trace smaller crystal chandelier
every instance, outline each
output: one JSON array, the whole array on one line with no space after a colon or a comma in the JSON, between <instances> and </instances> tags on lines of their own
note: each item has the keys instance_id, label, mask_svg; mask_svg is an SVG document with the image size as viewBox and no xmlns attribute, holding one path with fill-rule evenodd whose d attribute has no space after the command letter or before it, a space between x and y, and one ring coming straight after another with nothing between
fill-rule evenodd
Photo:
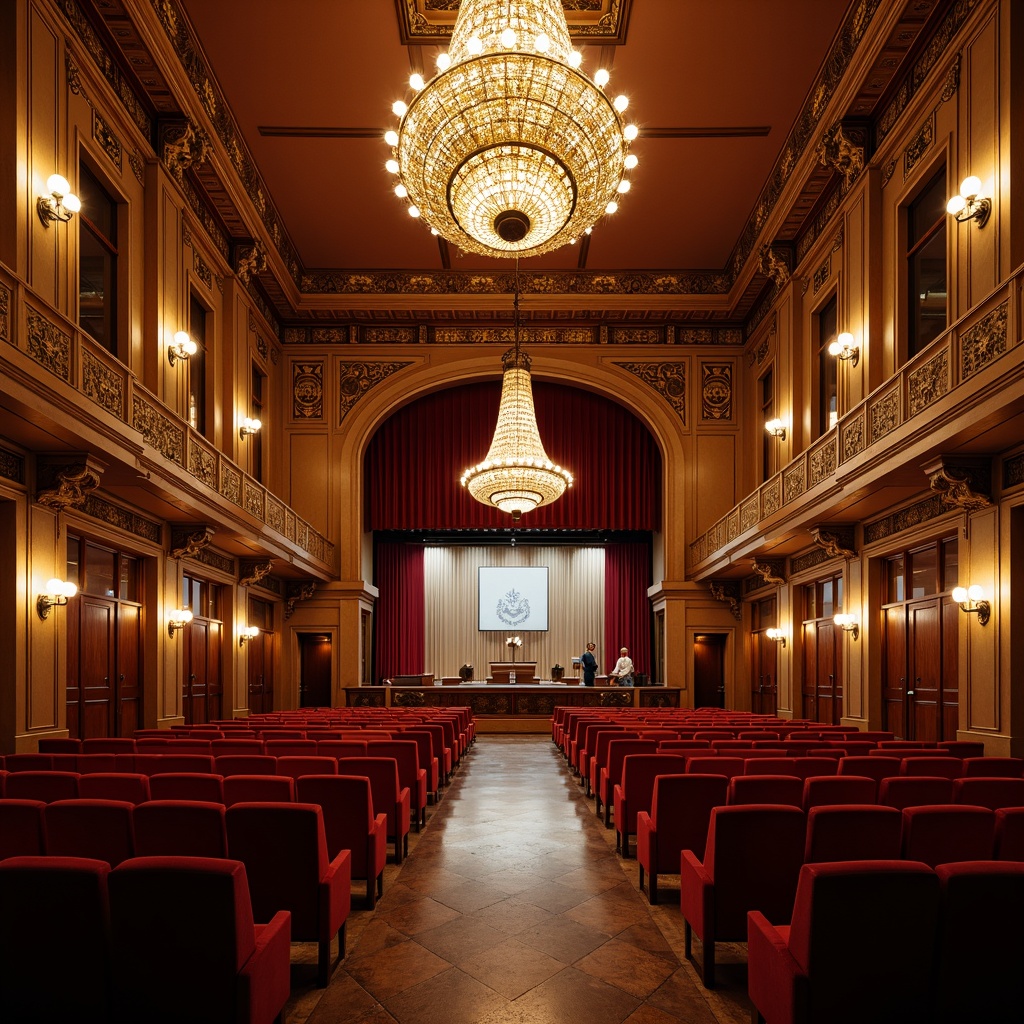
<instances>
[{"instance_id":1,"label":"smaller crystal chandelier","mask_svg":"<svg viewBox=\"0 0 1024 1024\"><path fill-rule=\"evenodd\" d=\"M503 354L503 383L497 422L490 448L485 459L463 473L460 482L476 500L510 514L515 522L522 514L557 500L574 481L571 473L551 461L546 454L536 422L530 372L530 360L520 346L519 282L517 265L515 279L514 314L514 346Z\"/></svg>"}]
</instances>

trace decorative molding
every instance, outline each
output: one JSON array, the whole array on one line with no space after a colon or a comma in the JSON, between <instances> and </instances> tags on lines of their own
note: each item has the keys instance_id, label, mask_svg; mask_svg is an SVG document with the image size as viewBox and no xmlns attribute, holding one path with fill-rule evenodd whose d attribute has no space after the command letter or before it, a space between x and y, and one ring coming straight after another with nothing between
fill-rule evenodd
<instances>
[{"instance_id":1,"label":"decorative molding","mask_svg":"<svg viewBox=\"0 0 1024 1024\"><path fill-rule=\"evenodd\" d=\"M733 391L732 381L733 367L731 363L719 363L701 362L701 374L702 418L706 421L718 422L731 421L733 417L733 407L732 403Z\"/></svg>"},{"instance_id":2,"label":"decorative molding","mask_svg":"<svg viewBox=\"0 0 1024 1024\"><path fill-rule=\"evenodd\" d=\"M862 141L852 137L855 133L839 121L823 133L816 148L816 154L821 165L831 167L843 177L843 189L847 191L863 168L865 157L865 148Z\"/></svg>"},{"instance_id":3,"label":"decorative molding","mask_svg":"<svg viewBox=\"0 0 1024 1024\"><path fill-rule=\"evenodd\" d=\"M861 412L851 418L841 426L842 442L841 461L845 462L854 457L865 449L865 439L864 430L865 422L863 413Z\"/></svg>"},{"instance_id":4,"label":"decorative molding","mask_svg":"<svg viewBox=\"0 0 1024 1024\"><path fill-rule=\"evenodd\" d=\"M123 167L123 148L120 140L111 128L94 107L92 113L92 137L100 146L103 151L120 172Z\"/></svg>"},{"instance_id":5,"label":"decorative molding","mask_svg":"<svg viewBox=\"0 0 1024 1024\"><path fill-rule=\"evenodd\" d=\"M821 548L814 547L799 555L790 557L790 567L792 575L796 576L830 560L830 556Z\"/></svg>"},{"instance_id":6,"label":"decorative molding","mask_svg":"<svg viewBox=\"0 0 1024 1024\"><path fill-rule=\"evenodd\" d=\"M25 460L23 456L0 446L0 477L18 484L25 484Z\"/></svg>"},{"instance_id":7,"label":"decorative molding","mask_svg":"<svg viewBox=\"0 0 1024 1024\"><path fill-rule=\"evenodd\" d=\"M132 426L142 434L146 443L160 452L163 456L179 465L184 465L184 447L185 429L160 411L136 392L133 396Z\"/></svg>"},{"instance_id":8,"label":"decorative molding","mask_svg":"<svg viewBox=\"0 0 1024 1024\"><path fill-rule=\"evenodd\" d=\"M190 434L188 440L188 470L191 475L202 483L214 490L217 490L217 456L215 452L202 443L194 436Z\"/></svg>"},{"instance_id":9,"label":"decorative molding","mask_svg":"<svg viewBox=\"0 0 1024 1024\"><path fill-rule=\"evenodd\" d=\"M136 151L130 152L128 158L130 167L140 184L144 184L145 170L145 161L142 155Z\"/></svg>"},{"instance_id":10,"label":"decorative molding","mask_svg":"<svg viewBox=\"0 0 1024 1024\"><path fill-rule=\"evenodd\" d=\"M1002 486L1006 490L1016 487L1024 483L1024 453L1020 453L1003 460Z\"/></svg>"},{"instance_id":11,"label":"decorative molding","mask_svg":"<svg viewBox=\"0 0 1024 1024\"><path fill-rule=\"evenodd\" d=\"M195 273L208 288L212 288L213 284L213 276L210 268L197 249L193 249L193 268Z\"/></svg>"},{"instance_id":12,"label":"decorative molding","mask_svg":"<svg viewBox=\"0 0 1024 1024\"><path fill-rule=\"evenodd\" d=\"M865 525L864 530L864 543L873 543L948 514L950 510L940 495L935 495Z\"/></svg>"},{"instance_id":13,"label":"decorative molding","mask_svg":"<svg viewBox=\"0 0 1024 1024\"><path fill-rule=\"evenodd\" d=\"M294 419L322 420L324 413L324 402L323 383L324 365L323 361L292 363L293 413Z\"/></svg>"},{"instance_id":14,"label":"decorative molding","mask_svg":"<svg viewBox=\"0 0 1024 1024\"><path fill-rule=\"evenodd\" d=\"M870 403L869 408L870 427L869 444L872 444L899 425L900 417L899 389L898 385Z\"/></svg>"},{"instance_id":15,"label":"decorative molding","mask_svg":"<svg viewBox=\"0 0 1024 1024\"><path fill-rule=\"evenodd\" d=\"M264 489L258 485L251 483L247 477L244 481L244 510L262 522L264 518ZM306 544L301 545L305 548Z\"/></svg>"},{"instance_id":16,"label":"decorative molding","mask_svg":"<svg viewBox=\"0 0 1024 1024\"><path fill-rule=\"evenodd\" d=\"M243 245L238 247L237 251L236 274L242 283L248 285L252 279L265 271L267 267L267 258L265 250L258 242L251 245Z\"/></svg>"},{"instance_id":17,"label":"decorative molding","mask_svg":"<svg viewBox=\"0 0 1024 1024\"><path fill-rule=\"evenodd\" d=\"M831 258L829 255L813 274L813 293L817 293L823 285L827 282L831 275Z\"/></svg>"},{"instance_id":18,"label":"decorative molding","mask_svg":"<svg viewBox=\"0 0 1024 1024\"><path fill-rule=\"evenodd\" d=\"M237 506L242 507L242 473L222 460L221 465L221 474L219 494Z\"/></svg>"},{"instance_id":19,"label":"decorative molding","mask_svg":"<svg viewBox=\"0 0 1024 1024\"><path fill-rule=\"evenodd\" d=\"M913 416L925 409L947 393L950 389L948 349L944 349L926 363L909 374L909 414Z\"/></svg>"},{"instance_id":20,"label":"decorative molding","mask_svg":"<svg viewBox=\"0 0 1024 1024\"><path fill-rule=\"evenodd\" d=\"M810 531L812 539L815 545L824 551L829 558L839 558L852 559L857 557L857 552L855 548L854 530L853 526L838 526L830 524L814 526Z\"/></svg>"},{"instance_id":21,"label":"decorative molding","mask_svg":"<svg viewBox=\"0 0 1024 1024\"><path fill-rule=\"evenodd\" d=\"M233 578L236 573L235 559L217 550L211 546L202 549L194 556L196 561L213 568L219 571L229 578Z\"/></svg>"},{"instance_id":22,"label":"decorative molding","mask_svg":"<svg viewBox=\"0 0 1024 1024\"><path fill-rule=\"evenodd\" d=\"M162 523L149 519L135 511L101 497L94 492L86 495L84 502L77 508L78 512L117 528L156 545L161 541Z\"/></svg>"},{"instance_id":23,"label":"decorative molding","mask_svg":"<svg viewBox=\"0 0 1024 1024\"><path fill-rule=\"evenodd\" d=\"M239 585L245 587L257 585L267 578L273 567L272 559L244 559L239 564Z\"/></svg>"},{"instance_id":24,"label":"decorative molding","mask_svg":"<svg viewBox=\"0 0 1024 1024\"><path fill-rule=\"evenodd\" d=\"M313 597L317 586L316 581L309 580L307 581L291 581L287 584L285 592L286 596L284 616L285 621L294 614L296 604L301 601L306 601Z\"/></svg>"},{"instance_id":25,"label":"decorative molding","mask_svg":"<svg viewBox=\"0 0 1024 1024\"><path fill-rule=\"evenodd\" d=\"M709 589L712 597L716 600L728 604L732 615L737 621L741 619L742 612L739 597L739 588L735 582L717 582L712 579L709 583Z\"/></svg>"},{"instance_id":26,"label":"decorative molding","mask_svg":"<svg viewBox=\"0 0 1024 1024\"><path fill-rule=\"evenodd\" d=\"M886 188L893 176L897 163L897 158L894 157L883 166L881 177L881 186L883 190Z\"/></svg>"},{"instance_id":27,"label":"decorative molding","mask_svg":"<svg viewBox=\"0 0 1024 1024\"><path fill-rule=\"evenodd\" d=\"M10 309L12 292L7 286L0 283L0 341L10 342Z\"/></svg>"},{"instance_id":28,"label":"decorative molding","mask_svg":"<svg viewBox=\"0 0 1024 1024\"><path fill-rule=\"evenodd\" d=\"M802 461L797 461L794 465L786 469L783 474L783 504L788 504L797 499L805 490L804 465Z\"/></svg>"},{"instance_id":29,"label":"decorative molding","mask_svg":"<svg viewBox=\"0 0 1024 1024\"><path fill-rule=\"evenodd\" d=\"M989 460L964 460L942 457L937 465L926 468L930 489L941 495L944 505L970 513L993 505L991 493L991 464Z\"/></svg>"},{"instance_id":30,"label":"decorative molding","mask_svg":"<svg viewBox=\"0 0 1024 1024\"><path fill-rule=\"evenodd\" d=\"M81 506L89 494L99 486L105 466L86 454L62 456L39 456L36 466L36 500L39 504L57 511Z\"/></svg>"},{"instance_id":31,"label":"decorative molding","mask_svg":"<svg viewBox=\"0 0 1024 1024\"><path fill-rule=\"evenodd\" d=\"M903 176L905 182L913 169L934 142L935 132L935 120L933 112L921 127L915 137L903 152Z\"/></svg>"},{"instance_id":32,"label":"decorative molding","mask_svg":"<svg viewBox=\"0 0 1024 1024\"><path fill-rule=\"evenodd\" d=\"M761 518L769 518L781 509L782 499L781 476L777 475L763 485L761 492Z\"/></svg>"},{"instance_id":33,"label":"decorative molding","mask_svg":"<svg viewBox=\"0 0 1024 1024\"><path fill-rule=\"evenodd\" d=\"M686 392L687 362L679 361L659 363L612 361L616 365L632 374L660 395L673 409L679 416L682 422L686 424Z\"/></svg>"},{"instance_id":34,"label":"decorative molding","mask_svg":"<svg viewBox=\"0 0 1024 1024\"><path fill-rule=\"evenodd\" d=\"M975 325L960 334L961 371L961 382L968 379L1006 351L1007 345L1008 299L986 315Z\"/></svg>"},{"instance_id":35,"label":"decorative molding","mask_svg":"<svg viewBox=\"0 0 1024 1024\"><path fill-rule=\"evenodd\" d=\"M98 405L121 421L124 417L125 379L121 374L109 367L86 348L82 348L82 390L85 395Z\"/></svg>"},{"instance_id":36,"label":"decorative molding","mask_svg":"<svg viewBox=\"0 0 1024 1024\"><path fill-rule=\"evenodd\" d=\"M808 486L812 487L835 474L837 463L837 436L833 433L820 445L811 452L808 462L809 479Z\"/></svg>"},{"instance_id":37,"label":"decorative molding","mask_svg":"<svg viewBox=\"0 0 1024 1024\"><path fill-rule=\"evenodd\" d=\"M760 271L774 283L778 289L782 287L787 283L791 274L791 269L789 263L789 254L783 249L774 247L769 243L764 243L758 253L758 264Z\"/></svg>"},{"instance_id":38,"label":"decorative molding","mask_svg":"<svg viewBox=\"0 0 1024 1024\"><path fill-rule=\"evenodd\" d=\"M613 689L604 690L603 688L597 703L601 707L627 707L632 706L632 696L626 692L620 692Z\"/></svg>"},{"instance_id":39,"label":"decorative molding","mask_svg":"<svg viewBox=\"0 0 1024 1024\"><path fill-rule=\"evenodd\" d=\"M412 363L402 361L379 363L356 361L344 361L339 364L339 425L355 405L367 392L392 375Z\"/></svg>"},{"instance_id":40,"label":"decorative molding","mask_svg":"<svg viewBox=\"0 0 1024 1024\"><path fill-rule=\"evenodd\" d=\"M783 575L784 571L784 560L768 559L759 560L755 557L751 562L751 568L761 579L765 584L779 586L784 585L786 581Z\"/></svg>"},{"instance_id":41,"label":"decorative molding","mask_svg":"<svg viewBox=\"0 0 1024 1024\"><path fill-rule=\"evenodd\" d=\"M28 354L53 374L66 382L71 382L71 335L61 329L36 310L29 308L26 314L27 324L27 342Z\"/></svg>"},{"instance_id":42,"label":"decorative molding","mask_svg":"<svg viewBox=\"0 0 1024 1024\"><path fill-rule=\"evenodd\" d=\"M216 528L207 524L170 524L171 533L169 550L168 554L171 559L179 560L183 557L196 558L198 554L209 546L216 532Z\"/></svg>"},{"instance_id":43,"label":"decorative molding","mask_svg":"<svg viewBox=\"0 0 1024 1024\"><path fill-rule=\"evenodd\" d=\"M170 173L177 179L181 179L187 170L205 163L211 155L211 143L204 131L187 118L183 120L162 122L160 128L160 149L161 159Z\"/></svg>"}]
</instances>

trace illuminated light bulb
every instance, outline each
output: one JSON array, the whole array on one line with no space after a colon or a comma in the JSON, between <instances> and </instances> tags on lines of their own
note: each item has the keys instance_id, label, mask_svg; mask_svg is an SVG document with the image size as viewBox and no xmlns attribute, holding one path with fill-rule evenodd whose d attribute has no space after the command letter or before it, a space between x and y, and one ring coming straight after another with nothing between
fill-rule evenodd
<instances>
[{"instance_id":1,"label":"illuminated light bulb","mask_svg":"<svg viewBox=\"0 0 1024 1024\"><path fill-rule=\"evenodd\" d=\"M625 157L624 166L627 170L632 170L637 166L639 161L637 156L634 154L629 154Z\"/></svg>"},{"instance_id":2,"label":"illuminated light bulb","mask_svg":"<svg viewBox=\"0 0 1024 1024\"><path fill-rule=\"evenodd\" d=\"M579 68L582 62L582 53L573 49L569 55L568 62L570 66L575 69Z\"/></svg>"},{"instance_id":3,"label":"illuminated light bulb","mask_svg":"<svg viewBox=\"0 0 1024 1024\"><path fill-rule=\"evenodd\" d=\"M507 49L511 49L515 47L516 43L516 32L510 27L506 27L499 36L501 45Z\"/></svg>"},{"instance_id":4,"label":"illuminated light bulb","mask_svg":"<svg viewBox=\"0 0 1024 1024\"><path fill-rule=\"evenodd\" d=\"M62 204L65 210L73 214L79 212L81 208L81 201L77 195L71 193L63 196Z\"/></svg>"},{"instance_id":5,"label":"illuminated light bulb","mask_svg":"<svg viewBox=\"0 0 1024 1024\"><path fill-rule=\"evenodd\" d=\"M467 46L467 49L470 54L475 56L481 54L483 51L483 44L479 37L474 36L469 39Z\"/></svg>"},{"instance_id":6,"label":"illuminated light bulb","mask_svg":"<svg viewBox=\"0 0 1024 1024\"><path fill-rule=\"evenodd\" d=\"M592 226L588 226L585 230L585 233L589 235L590 234L591 234L593 229Z\"/></svg>"},{"instance_id":7,"label":"illuminated light bulb","mask_svg":"<svg viewBox=\"0 0 1024 1024\"><path fill-rule=\"evenodd\" d=\"M968 587L967 594L968 599L972 601L978 601L982 599L983 595L983 588L979 585L973 584Z\"/></svg>"},{"instance_id":8,"label":"illuminated light bulb","mask_svg":"<svg viewBox=\"0 0 1024 1024\"><path fill-rule=\"evenodd\" d=\"M384 139L387 144L393 147L398 145L399 137L397 132L393 130L390 130L385 133Z\"/></svg>"},{"instance_id":9,"label":"illuminated light bulb","mask_svg":"<svg viewBox=\"0 0 1024 1024\"><path fill-rule=\"evenodd\" d=\"M619 194L625 194L631 189L631 183L628 179L624 179L619 182L618 189Z\"/></svg>"},{"instance_id":10,"label":"illuminated light bulb","mask_svg":"<svg viewBox=\"0 0 1024 1024\"><path fill-rule=\"evenodd\" d=\"M439 236L439 232L436 228L432 227L431 227L430 231L433 236Z\"/></svg>"},{"instance_id":11,"label":"illuminated light bulb","mask_svg":"<svg viewBox=\"0 0 1024 1024\"><path fill-rule=\"evenodd\" d=\"M639 131L638 126L631 124L625 126L623 133L623 137L628 141L633 141L638 137Z\"/></svg>"},{"instance_id":12,"label":"illuminated light bulb","mask_svg":"<svg viewBox=\"0 0 1024 1024\"><path fill-rule=\"evenodd\" d=\"M399 173L400 166L397 160L389 159L385 164L386 170L390 173L395 174Z\"/></svg>"},{"instance_id":13,"label":"illuminated light bulb","mask_svg":"<svg viewBox=\"0 0 1024 1024\"><path fill-rule=\"evenodd\" d=\"M404 117L408 109L407 104L403 101L399 100L392 104L392 110L395 115L399 117Z\"/></svg>"},{"instance_id":14,"label":"illuminated light bulb","mask_svg":"<svg viewBox=\"0 0 1024 1024\"><path fill-rule=\"evenodd\" d=\"M414 90L418 92L424 88L425 82L421 74L415 73L410 76L409 83Z\"/></svg>"},{"instance_id":15,"label":"illuminated light bulb","mask_svg":"<svg viewBox=\"0 0 1024 1024\"><path fill-rule=\"evenodd\" d=\"M418 218L420 215L420 211L418 207L414 205L410 205L408 209L409 215L414 218Z\"/></svg>"},{"instance_id":16,"label":"illuminated light bulb","mask_svg":"<svg viewBox=\"0 0 1024 1024\"><path fill-rule=\"evenodd\" d=\"M626 110L629 104L628 98L624 95L618 95L613 102L613 105L618 113L622 113Z\"/></svg>"},{"instance_id":17,"label":"illuminated light bulb","mask_svg":"<svg viewBox=\"0 0 1024 1024\"><path fill-rule=\"evenodd\" d=\"M618 204L614 201L610 201L607 205L605 209L605 214L614 214L618 208Z\"/></svg>"},{"instance_id":18,"label":"illuminated light bulb","mask_svg":"<svg viewBox=\"0 0 1024 1024\"><path fill-rule=\"evenodd\" d=\"M404 184L399 184L395 187L394 192L397 197L402 199L406 198L408 194L408 190Z\"/></svg>"},{"instance_id":19,"label":"illuminated light bulb","mask_svg":"<svg viewBox=\"0 0 1024 1024\"><path fill-rule=\"evenodd\" d=\"M70 185L66 178L58 174L53 174L48 177L46 184L46 189L49 194L53 195L66 196L71 190Z\"/></svg>"},{"instance_id":20,"label":"illuminated light bulb","mask_svg":"<svg viewBox=\"0 0 1024 1024\"><path fill-rule=\"evenodd\" d=\"M982 183L979 177L971 175L967 177L961 182L960 189L961 196L967 198L972 198L978 195L982 189Z\"/></svg>"},{"instance_id":21,"label":"illuminated light bulb","mask_svg":"<svg viewBox=\"0 0 1024 1024\"><path fill-rule=\"evenodd\" d=\"M436 59L436 65L439 71L446 71L451 65L451 56L446 52L441 52Z\"/></svg>"},{"instance_id":22,"label":"illuminated light bulb","mask_svg":"<svg viewBox=\"0 0 1024 1024\"><path fill-rule=\"evenodd\" d=\"M550 38L547 34L542 32L537 37L534 44L536 50L541 53L546 53L550 50L551 44Z\"/></svg>"},{"instance_id":23,"label":"illuminated light bulb","mask_svg":"<svg viewBox=\"0 0 1024 1024\"><path fill-rule=\"evenodd\" d=\"M966 208L967 204L966 200L963 196L958 194L950 198L946 207L947 213L955 216L959 214Z\"/></svg>"},{"instance_id":24,"label":"illuminated light bulb","mask_svg":"<svg viewBox=\"0 0 1024 1024\"><path fill-rule=\"evenodd\" d=\"M610 74L607 70L602 68L597 71L594 76L594 81L596 85L602 88L607 85L610 80Z\"/></svg>"}]
</instances>

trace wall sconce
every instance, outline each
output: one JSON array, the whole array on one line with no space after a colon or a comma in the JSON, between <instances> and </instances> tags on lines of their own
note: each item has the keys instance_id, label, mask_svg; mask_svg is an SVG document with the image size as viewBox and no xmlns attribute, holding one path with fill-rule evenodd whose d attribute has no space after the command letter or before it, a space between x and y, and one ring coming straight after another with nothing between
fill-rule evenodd
<instances>
[{"instance_id":1,"label":"wall sconce","mask_svg":"<svg viewBox=\"0 0 1024 1024\"><path fill-rule=\"evenodd\" d=\"M53 174L47 180L45 187L48 194L38 198L37 205L37 210L44 227L48 227L52 221L68 222L74 214L81 210L81 200L72 192L69 182L61 175Z\"/></svg>"},{"instance_id":2,"label":"wall sconce","mask_svg":"<svg viewBox=\"0 0 1024 1024\"><path fill-rule=\"evenodd\" d=\"M765 429L768 434L773 437L780 440L785 440L787 431L786 422L780 418L775 418L765 422Z\"/></svg>"},{"instance_id":3,"label":"wall sconce","mask_svg":"<svg viewBox=\"0 0 1024 1024\"><path fill-rule=\"evenodd\" d=\"M243 646L260 634L260 628L255 626L251 626L249 627L242 627L239 632L239 647Z\"/></svg>"},{"instance_id":4,"label":"wall sconce","mask_svg":"<svg viewBox=\"0 0 1024 1024\"><path fill-rule=\"evenodd\" d=\"M193 613L187 609L176 609L169 614L168 619L168 635L173 639L176 632L182 628L193 619Z\"/></svg>"},{"instance_id":5,"label":"wall sconce","mask_svg":"<svg viewBox=\"0 0 1024 1024\"><path fill-rule=\"evenodd\" d=\"M37 611L40 618L44 620L48 617L50 608L56 606L66 606L69 599L77 593L77 585L73 583L64 581L58 578L50 578L45 585L45 592L37 596Z\"/></svg>"},{"instance_id":6,"label":"wall sconce","mask_svg":"<svg viewBox=\"0 0 1024 1024\"><path fill-rule=\"evenodd\" d=\"M836 613L833 619L834 623L843 630L852 634L852 639L856 641L859 637L859 624L854 615L847 613Z\"/></svg>"},{"instance_id":7,"label":"wall sconce","mask_svg":"<svg viewBox=\"0 0 1024 1024\"><path fill-rule=\"evenodd\" d=\"M260 419L247 416L240 421L239 432L240 436L243 440L257 433L261 429L262 424Z\"/></svg>"},{"instance_id":8,"label":"wall sconce","mask_svg":"<svg viewBox=\"0 0 1024 1024\"><path fill-rule=\"evenodd\" d=\"M765 635L768 639L780 644L784 649L787 643L785 631L779 628L773 628L765 629Z\"/></svg>"},{"instance_id":9,"label":"wall sconce","mask_svg":"<svg viewBox=\"0 0 1024 1024\"><path fill-rule=\"evenodd\" d=\"M979 178L973 175L964 179L960 186L960 193L949 199L946 209L959 223L974 220L979 228L984 227L990 215L992 206L991 200L980 196L983 185Z\"/></svg>"},{"instance_id":10,"label":"wall sconce","mask_svg":"<svg viewBox=\"0 0 1024 1024\"><path fill-rule=\"evenodd\" d=\"M960 607L964 613L977 613L979 625L984 626L989 622L991 611L990 602L982 599L983 591L981 586L975 584L966 588L962 587L955 587L952 592L952 598Z\"/></svg>"},{"instance_id":11,"label":"wall sconce","mask_svg":"<svg viewBox=\"0 0 1024 1024\"><path fill-rule=\"evenodd\" d=\"M177 331L173 336L172 340L167 347L167 355L169 363L173 368L177 359L186 361L198 351L197 344L186 331Z\"/></svg>"},{"instance_id":12,"label":"wall sconce","mask_svg":"<svg viewBox=\"0 0 1024 1024\"><path fill-rule=\"evenodd\" d=\"M829 346L828 350L829 354L843 361L851 361L851 365L856 366L859 360L860 345L850 332L842 332Z\"/></svg>"}]
</instances>

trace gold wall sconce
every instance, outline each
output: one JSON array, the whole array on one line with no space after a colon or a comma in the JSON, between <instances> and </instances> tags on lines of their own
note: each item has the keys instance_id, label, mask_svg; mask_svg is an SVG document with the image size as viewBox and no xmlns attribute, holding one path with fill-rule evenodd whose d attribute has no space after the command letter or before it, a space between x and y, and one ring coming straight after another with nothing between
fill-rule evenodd
<instances>
[{"instance_id":1,"label":"gold wall sconce","mask_svg":"<svg viewBox=\"0 0 1024 1024\"><path fill-rule=\"evenodd\" d=\"M780 418L773 418L765 423L765 430L771 436L779 440L785 440L787 432L786 422Z\"/></svg>"},{"instance_id":2,"label":"gold wall sconce","mask_svg":"<svg viewBox=\"0 0 1024 1024\"><path fill-rule=\"evenodd\" d=\"M185 625L192 621L193 617L191 610L180 608L171 612L168 617L168 635L173 639L176 632L184 628Z\"/></svg>"},{"instance_id":3,"label":"gold wall sconce","mask_svg":"<svg viewBox=\"0 0 1024 1024\"><path fill-rule=\"evenodd\" d=\"M850 332L842 332L829 346L828 350L829 354L844 362L849 361L853 367L859 362L860 350L860 344Z\"/></svg>"},{"instance_id":4,"label":"gold wall sconce","mask_svg":"<svg viewBox=\"0 0 1024 1024\"><path fill-rule=\"evenodd\" d=\"M834 623L844 631L851 634L853 640L859 639L859 623L853 614L845 613L836 613L833 618Z\"/></svg>"},{"instance_id":5,"label":"gold wall sconce","mask_svg":"<svg viewBox=\"0 0 1024 1024\"><path fill-rule=\"evenodd\" d=\"M974 220L979 228L983 228L989 218L992 207L991 199L980 196L983 186L981 180L976 176L972 175L964 179L960 186L960 192L949 199L946 209L957 221L962 223Z\"/></svg>"},{"instance_id":6,"label":"gold wall sconce","mask_svg":"<svg viewBox=\"0 0 1024 1024\"><path fill-rule=\"evenodd\" d=\"M167 355L169 363L173 368L177 360L188 361L198 350L197 344L186 331L177 331L167 347Z\"/></svg>"},{"instance_id":7,"label":"gold wall sconce","mask_svg":"<svg viewBox=\"0 0 1024 1024\"><path fill-rule=\"evenodd\" d=\"M37 210L44 227L49 227L51 222L68 222L81 208L81 200L72 192L69 182L60 174L53 174L48 178L45 187L48 194L38 197Z\"/></svg>"},{"instance_id":8,"label":"gold wall sconce","mask_svg":"<svg viewBox=\"0 0 1024 1024\"><path fill-rule=\"evenodd\" d=\"M262 423L260 419L247 416L240 421L239 432L240 437L244 440L258 433L262 426Z\"/></svg>"},{"instance_id":9,"label":"gold wall sconce","mask_svg":"<svg viewBox=\"0 0 1024 1024\"><path fill-rule=\"evenodd\" d=\"M239 630L239 647L242 647L259 635L260 631L259 627L253 626L243 627Z\"/></svg>"},{"instance_id":10,"label":"gold wall sconce","mask_svg":"<svg viewBox=\"0 0 1024 1024\"><path fill-rule=\"evenodd\" d=\"M773 627L765 630L765 635L768 639L780 644L784 649L787 644L786 632L782 629Z\"/></svg>"},{"instance_id":11,"label":"gold wall sconce","mask_svg":"<svg viewBox=\"0 0 1024 1024\"><path fill-rule=\"evenodd\" d=\"M37 596L37 612L40 618L44 620L48 617L50 609L54 607L64 606L68 604L68 600L76 594L78 589L76 584L64 581L58 578L51 578L45 585L44 593Z\"/></svg>"},{"instance_id":12,"label":"gold wall sconce","mask_svg":"<svg viewBox=\"0 0 1024 1024\"><path fill-rule=\"evenodd\" d=\"M979 625L984 626L989 622L991 613L991 606L989 601L983 599L983 588L975 583L966 588L957 586L952 592L952 598L960 607L963 612L970 614L977 614Z\"/></svg>"}]
</instances>

